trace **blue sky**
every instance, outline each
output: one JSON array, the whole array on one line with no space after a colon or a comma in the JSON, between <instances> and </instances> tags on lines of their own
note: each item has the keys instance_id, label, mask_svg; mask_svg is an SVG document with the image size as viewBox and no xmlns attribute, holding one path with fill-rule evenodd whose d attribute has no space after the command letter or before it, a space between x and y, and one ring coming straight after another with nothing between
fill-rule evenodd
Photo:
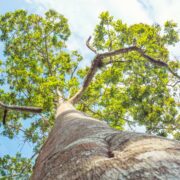
<instances>
[{"instance_id":1,"label":"blue sky","mask_svg":"<svg viewBox=\"0 0 180 180\"><path fill-rule=\"evenodd\" d=\"M84 63L90 62L92 55L92 53L86 48L85 43L86 40L92 33L96 23L98 22L98 17L101 12L107 10L116 18L122 19L125 22L129 24L138 23L155 23L163 24L164 21L172 19L180 25L180 1L176 0L0 0L0 14L3 14L9 11L13 11L17 9L25 9L31 13L35 13L42 14L50 8L54 9L64 15L68 18L72 34L68 44L70 49L78 49L82 53L86 60ZM12 155L21 149L22 145L21 141L17 138L13 141L0 137L0 156L1 156L7 153ZM170 47L170 51L172 52L171 56L180 57L180 50L179 52L180 44L174 47ZM26 143L22 151L25 156L30 156L31 152L31 145ZM2 52L2 44L0 44L0 58L3 59ZM138 128L138 131L142 131L143 129Z\"/></svg>"}]
</instances>

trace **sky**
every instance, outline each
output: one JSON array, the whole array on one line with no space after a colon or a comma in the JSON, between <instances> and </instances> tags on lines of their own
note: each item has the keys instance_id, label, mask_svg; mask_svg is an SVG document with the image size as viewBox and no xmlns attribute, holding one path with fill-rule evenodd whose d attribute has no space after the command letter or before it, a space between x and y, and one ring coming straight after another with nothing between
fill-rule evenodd
<instances>
[{"instance_id":1,"label":"sky","mask_svg":"<svg viewBox=\"0 0 180 180\"><path fill-rule=\"evenodd\" d=\"M158 23L162 25L167 20L172 20L178 23L180 29L180 0L0 0L0 15L10 11L13 11L17 9L24 9L31 13L37 13L43 15L45 11L49 9L53 9L64 15L68 20L72 34L68 42L69 48L79 50L85 59L84 64L88 64L93 56L92 52L89 51L85 45L85 42L90 35L92 35L94 28L98 21L99 14L103 11L109 11L110 14L114 16L115 19L122 19L125 23L129 24L140 23L147 23L149 24ZM1 137L0 138L0 157L5 154L14 155L18 151L22 149L22 155L30 157L32 152L31 145L25 144L23 149L20 140L10 141ZM172 57L180 57L180 43L176 47L169 47ZM0 58L4 60L3 53L3 47L0 43ZM145 130L142 128L138 128L139 133Z\"/></svg>"}]
</instances>

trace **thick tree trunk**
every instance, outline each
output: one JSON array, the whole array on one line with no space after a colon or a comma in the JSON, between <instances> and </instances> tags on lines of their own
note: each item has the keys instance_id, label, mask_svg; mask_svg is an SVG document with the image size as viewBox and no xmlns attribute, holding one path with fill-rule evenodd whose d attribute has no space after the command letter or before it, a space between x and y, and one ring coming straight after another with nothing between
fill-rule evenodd
<instances>
[{"instance_id":1,"label":"thick tree trunk","mask_svg":"<svg viewBox=\"0 0 180 180\"><path fill-rule=\"evenodd\" d=\"M180 142L169 140L162 138L145 134L126 132L118 131L111 128L105 123L92 118L74 109L72 105L65 103L58 110L55 125L51 132L38 157L35 165L32 177L33 180L54 180L58 179L63 180L96 180L138 179L174 179L180 179Z\"/></svg>"}]
</instances>

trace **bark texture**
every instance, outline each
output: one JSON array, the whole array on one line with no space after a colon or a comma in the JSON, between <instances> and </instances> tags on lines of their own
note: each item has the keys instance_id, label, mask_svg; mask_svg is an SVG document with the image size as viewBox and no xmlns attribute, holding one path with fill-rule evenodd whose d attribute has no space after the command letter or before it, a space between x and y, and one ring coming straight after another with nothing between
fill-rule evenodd
<instances>
[{"instance_id":1,"label":"bark texture","mask_svg":"<svg viewBox=\"0 0 180 180\"><path fill-rule=\"evenodd\" d=\"M145 179L163 179L173 180L180 179L180 142L169 140L162 138L145 134L127 132L117 131L111 128L105 123L92 118L74 109L72 105L66 103L58 108L55 125L51 132L38 157L33 171L32 180L76 180L117 180L130 179L134 180Z\"/></svg>"}]
</instances>

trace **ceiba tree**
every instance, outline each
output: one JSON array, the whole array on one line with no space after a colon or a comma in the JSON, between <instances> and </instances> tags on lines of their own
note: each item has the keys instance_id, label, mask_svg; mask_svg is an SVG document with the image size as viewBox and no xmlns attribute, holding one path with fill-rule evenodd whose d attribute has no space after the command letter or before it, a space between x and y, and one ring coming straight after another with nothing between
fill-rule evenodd
<instances>
[{"instance_id":1,"label":"ceiba tree","mask_svg":"<svg viewBox=\"0 0 180 180\"><path fill-rule=\"evenodd\" d=\"M170 58L168 47L175 44L179 41L176 22L167 21L162 28L159 24L148 25L143 23L131 25L127 25L120 20L114 20L107 11L100 14L100 23L96 26L91 43L91 36L86 43L87 47L94 53L94 57L88 67L83 68L80 62L84 59L76 50L70 51L67 46L67 42L70 32L66 18L51 9L42 16L35 14L29 14L23 9L0 16L0 38L4 45L4 59L1 63L1 90L0 102L2 122L2 135L12 138L19 134L23 135L24 139L34 144L34 155L29 159L22 157L19 152L14 158L7 155L0 159L0 169L1 177L5 179L21 179L30 177L33 158L38 155L31 178L35 180L46 179L154 179L178 179L180 175L180 143L176 140L180 139L180 116L178 112L178 88L180 80L178 69L180 65L178 60ZM137 125L146 127L147 134L123 131L126 125L133 127ZM27 127L23 125L23 121L30 121L31 125ZM175 140L165 139L168 135L172 136Z\"/></svg>"}]
</instances>

